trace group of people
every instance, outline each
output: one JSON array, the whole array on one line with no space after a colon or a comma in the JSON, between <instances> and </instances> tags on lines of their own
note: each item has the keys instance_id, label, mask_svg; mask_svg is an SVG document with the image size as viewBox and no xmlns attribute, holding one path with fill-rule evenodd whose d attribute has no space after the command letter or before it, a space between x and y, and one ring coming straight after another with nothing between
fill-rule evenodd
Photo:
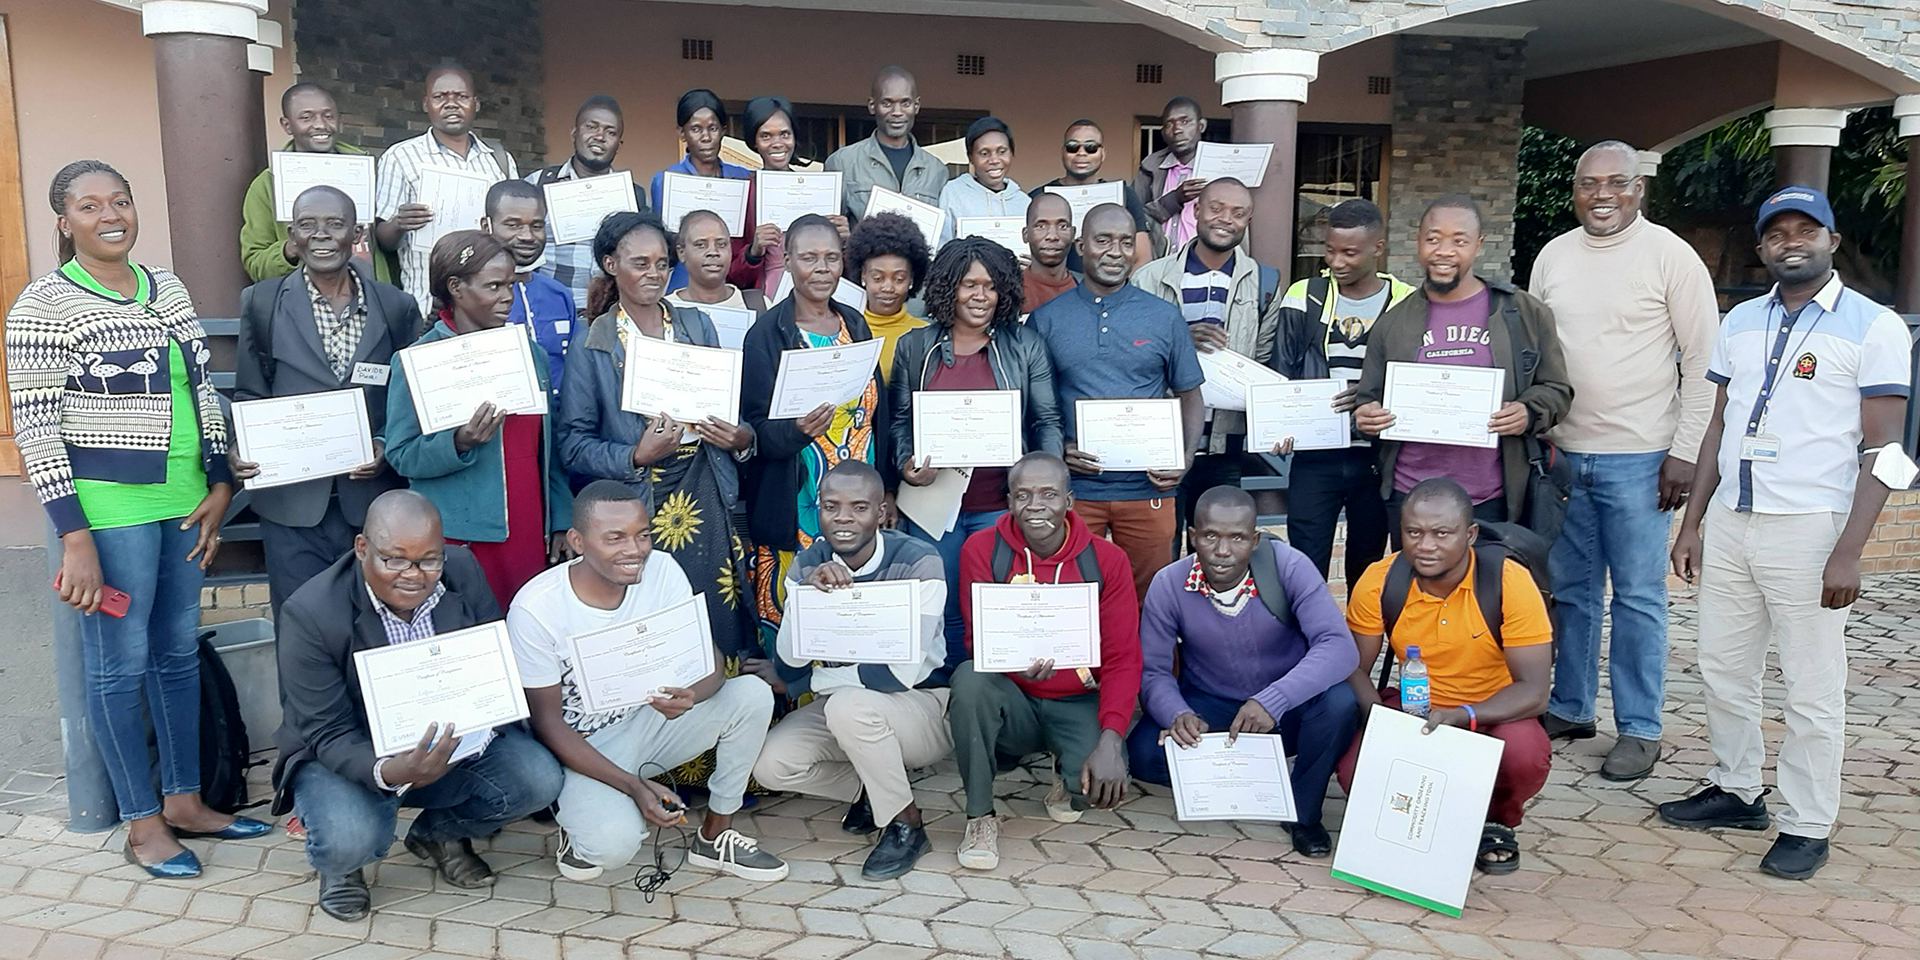
<instances>
[{"instance_id":1,"label":"group of people","mask_svg":"<svg viewBox=\"0 0 1920 960\"><path fill-rule=\"evenodd\" d=\"M471 75L450 65L426 77L427 133L383 152L371 216L331 186L306 189L280 224L256 181L241 238L247 268L235 400L363 389L376 456L349 474L255 491L277 624L282 711L273 814L298 814L326 913L353 920L371 905L362 869L391 846L399 806L421 810L403 842L457 887L493 882L470 841L551 807L558 872L581 881L633 862L648 835L684 821L688 799L667 774L699 758L707 800L687 861L756 881L784 878L787 864L732 825L752 785L846 802L843 830L878 837L863 875L899 877L931 847L909 773L953 756L965 790L964 867L997 865L996 775L1033 753L1053 754L1047 815L1063 823L1124 800L1131 780L1167 783L1166 741L1190 748L1203 733L1280 734L1294 757L1292 847L1309 858L1332 851L1320 813L1330 779L1350 783L1367 711L1399 700L1372 675L1383 645L1400 662L1417 646L1432 682L1427 729L1453 724L1506 742L1476 864L1490 874L1517 870L1524 805L1547 781L1551 738L1594 737L1603 600L1611 580L1611 680L1617 737L1601 773L1633 781L1658 763L1667 656L1665 575L1673 510L1686 508L1671 565L1701 583L1700 657L1715 762L1704 790L1659 808L1679 826L1765 829L1759 682L1769 640L1779 641L1788 693L1779 836L1761 867L1788 878L1814 875L1838 812L1847 609L1859 591L1858 556L1886 494L1867 453L1896 439L1907 390L1905 326L1837 278L1833 213L1819 190L1789 186L1758 211L1758 254L1779 285L1720 320L1708 271L1681 239L1643 217L1635 152L1614 141L1587 150L1569 185L1581 226L1547 245L1526 290L1476 273L1484 213L1464 195L1435 198L1417 224L1415 283L1384 272L1387 225L1372 202L1350 199L1329 212L1324 272L1282 290L1244 248L1254 197L1237 181L1193 178L1200 109L1178 97L1123 200L1077 213L1062 196L1011 181L1012 131L991 117L968 130L969 172L953 179L911 136L920 101L909 72L883 69L872 88L875 134L826 158L844 176L845 209L734 235L706 210L668 226L647 210L609 215L589 242L555 244L540 184L608 174L625 132L617 102L590 97L574 116L572 157L528 175L470 129L479 105ZM90 718L129 831L126 858L158 877L199 873L180 837L255 837L270 825L210 810L199 798L195 635L200 585L235 488L260 469L239 457L209 376L206 336L178 277L130 258L139 227L131 186L106 163L77 161L52 182L62 266L28 286L7 314L6 363L21 454L59 540L59 598L81 611ZM426 729L408 751L377 757L352 654L505 619L531 720L492 730ZM898 513L894 494L937 476L914 452L914 397L935 390L1019 390L1025 456L971 473L951 530L926 529ZM704 595L716 669L637 708L592 712L566 640L684 603ZM980 583L1098 583L1099 667L987 672L974 663L971 586ZM505 326L523 327L549 412L509 414L484 403L457 429L424 431L397 351ZM1202 355L1228 349L1295 379L1341 379L1354 433L1346 450L1248 449L1246 415L1204 404ZM620 394L636 337L720 347L710 306L748 308L739 423L628 412ZM785 611L797 592L921 580L919 662L847 665L800 656ZM1505 379L1486 448L1391 439L1384 384L1393 361L1501 368ZM1077 400L1177 397L1188 447L1184 469L1110 470L1075 441ZM788 419L769 410L781 354L877 339L885 346L859 395ZM964 215L1025 216L1021 252L977 236L928 237L901 215L860 216L877 185ZM483 215L422 249L407 239L438 215L417 200L419 171L436 164L493 176ZM679 100L680 174L743 177L718 157L726 107L699 89ZM281 100L290 150L348 151L327 91L299 83ZM791 103L759 96L745 107L745 138L771 170L795 162ZM1239 482L1290 455L1285 541L1260 532L1261 508ZM1083 119L1065 129L1062 184L1096 182L1105 134ZM1348 591L1344 611L1326 584L1342 516ZM1542 572L1502 545L1530 532L1553 545ZM159 796L146 749L148 715L159 738ZM865 291L860 310L834 298L843 280Z\"/></svg>"}]
</instances>

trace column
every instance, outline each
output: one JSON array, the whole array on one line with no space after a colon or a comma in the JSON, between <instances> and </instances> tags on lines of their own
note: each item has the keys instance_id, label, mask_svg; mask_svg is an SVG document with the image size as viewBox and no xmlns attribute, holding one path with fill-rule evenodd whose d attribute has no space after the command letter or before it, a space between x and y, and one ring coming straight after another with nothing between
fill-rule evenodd
<instances>
[{"instance_id":1,"label":"column","mask_svg":"<svg viewBox=\"0 0 1920 960\"><path fill-rule=\"evenodd\" d=\"M1899 133L1907 149L1905 205L1902 225L1898 288L1896 298L1897 308L1904 313L1920 313L1920 93L1897 97L1894 106L1894 115L1899 121Z\"/></svg>"},{"instance_id":2,"label":"column","mask_svg":"<svg viewBox=\"0 0 1920 960\"><path fill-rule=\"evenodd\" d=\"M1654 150L1638 150L1638 174L1644 178L1652 178L1657 176L1663 157L1663 152Z\"/></svg>"},{"instance_id":3,"label":"column","mask_svg":"<svg viewBox=\"0 0 1920 960\"><path fill-rule=\"evenodd\" d=\"M264 169L267 164L267 153L274 147L269 142L267 111L264 92L265 81L274 73L276 50L283 45L283 31L279 22L263 17L256 21L258 41L247 45L247 60L252 79L250 90L252 101L251 124L254 170Z\"/></svg>"},{"instance_id":4,"label":"column","mask_svg":"<svg viewBox=\"0 0 1920 960\"><path fill-rule=\"evenodd\" d=\"M1776 186L1796 184L1827 190L1832 149L1837 146L1848 115L1848 110L1821 108L1777 108L1768 112L1763 124L1769 132L1776 165Z\"/></svg>"},{"instance_id":5,"label":"column","mask_svg":"<svg viewBox=\"0 0 1920 960\"><path fill-rule=\"evenodd\" d=\"M258 19L267 12L267 0L146 0L141 5L144 34L152 38L158 91L163 167L167 183L174 271L183 279L201 316L230 317L237 315L239 295L247 281L237 250L244 192L260 167L254 156L255 130L262 122L258 80L248 69L248 45L258 39Z\"/></svg>"},{"instance_id":6,"label":"column","mask_svg":"<svg viewBox=\"0 0 1920 960\"><path fill-rule=\"evenodd\" d=\"M1308 86L1317 76L1318 53L1299 50L1273 49L1217 54L1216 79L1222 86L1222 102L1231 108L1234 139L1240 142L1270 142L1275 145L1261 186L1253 188L1254 214L1249 233L1250 249L1259 262L1280 270L1282 290L1290 282L1296 225L1297 131L1300 107L1307 99Z\"/></svg>"}]
</instances>

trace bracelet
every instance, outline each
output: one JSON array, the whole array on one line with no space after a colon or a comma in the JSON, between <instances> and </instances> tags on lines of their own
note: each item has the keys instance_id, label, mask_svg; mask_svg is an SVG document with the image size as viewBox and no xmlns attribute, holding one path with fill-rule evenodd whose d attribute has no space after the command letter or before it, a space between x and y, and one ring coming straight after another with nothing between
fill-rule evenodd
<instances>
[{"instance_id":1,"label":"bracelet","mask_svg":"<svg viewBox=\"0 0 1920 960\"><path fill-rule=\"evenodd\" d=\"M1461 708L1466 711L1469 719L1468 729L1477 733L1477 714L1472 705L1462 703Z\"/></svg>"}]
</instances>

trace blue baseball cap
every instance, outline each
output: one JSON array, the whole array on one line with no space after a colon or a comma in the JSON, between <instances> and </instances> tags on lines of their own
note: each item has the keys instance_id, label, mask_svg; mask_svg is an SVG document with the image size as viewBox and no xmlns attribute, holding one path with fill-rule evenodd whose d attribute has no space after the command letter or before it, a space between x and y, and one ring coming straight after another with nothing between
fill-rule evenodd
<instances>
[{"instance_id":1,"label":"blue baseball cap","mask_svg":"<svg viewBox=\"0 0 1920 960\"><path fill-rule=\"evenodd\" d=\"M1835 220L1831 205L1825 193L1817 188L1801 185L1789 185L1778 190L1760 205L1755 224L1756 235L1763 233L1769 220L1782 213L1792 211L1798 211L1812 218L1830 231L1835 229Z\"/></svg>"}]
</instances>

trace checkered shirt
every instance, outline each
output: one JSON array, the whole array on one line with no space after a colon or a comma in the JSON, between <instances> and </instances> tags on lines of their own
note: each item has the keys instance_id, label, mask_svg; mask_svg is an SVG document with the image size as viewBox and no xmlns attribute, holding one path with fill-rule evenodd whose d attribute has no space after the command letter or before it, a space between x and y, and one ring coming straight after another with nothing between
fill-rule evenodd
<instances>
[{"instance_id":1,"label":"checkered shirt","mask_svg":"<svg viewBox=\"0 0 1920 960\"><path fill-rule=\"evenodd\" d=\"M362 290L356 276L349 269L348 276L352 298L345 310L337 310L303 270L303 274L312 302L313 314L325 356L336 377L345 382L352 367L352 359L364 333L367 312Z\"/></svg>"}]
</instances>

